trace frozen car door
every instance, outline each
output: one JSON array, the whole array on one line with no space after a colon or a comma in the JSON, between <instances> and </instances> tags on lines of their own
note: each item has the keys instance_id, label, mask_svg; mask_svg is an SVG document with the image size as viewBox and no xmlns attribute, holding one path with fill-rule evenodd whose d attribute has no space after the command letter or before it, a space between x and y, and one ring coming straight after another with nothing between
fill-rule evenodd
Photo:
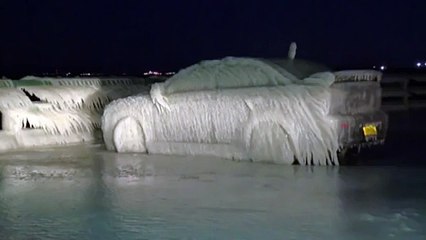
<instances>
[{"instance_id":1,"label":"frozen car door","mask_svg":"<svg viewBox=\"0 0 426 240\"><path fill-rule=\"evenodd\" d=\"M211 112L215 105L216 101L216 91L199 91L193 92L175 93L168 96L167 99L170 110L166 110L157 114L154 124L156 125L155 129L158 142L173 142L211 143L213 141Z\"/></svg>"},{"instance_id":2,"label":"frozen car door","mask_svg":"<svg viewBox=\"0 0 426 240\"><path fill-rule=\"evenodd\" d=\"M245 101L248 98L255 88L232 88L228 89L218 90L216 105L211 109L211 114L213 122L214 136L216 143L231 143L232 140L236 140L238 131L243 128L248 120L250 111Z\"/></svg>"}]
</instances>

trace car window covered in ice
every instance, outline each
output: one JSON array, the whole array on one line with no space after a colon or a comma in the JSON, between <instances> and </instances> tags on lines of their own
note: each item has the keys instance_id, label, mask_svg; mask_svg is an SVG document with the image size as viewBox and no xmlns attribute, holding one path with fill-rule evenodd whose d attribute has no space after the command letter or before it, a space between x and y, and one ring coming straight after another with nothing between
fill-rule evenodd
<instances>
[{"instance_id":1,"label":"car window covered in ice","mask_svg":"<svg viewBox=\"0 0 426 240\"><path fill-rule=\"evenodd\" d=\"M170 94L178 92L198 91L220 89L251 87L287 85L299 80L295 76L277 65L260 59L229 57L221 60L210 60L199 63L182 70L174 76L166 81L164 86L165 94Z\"/></svg>"}]
</instances>

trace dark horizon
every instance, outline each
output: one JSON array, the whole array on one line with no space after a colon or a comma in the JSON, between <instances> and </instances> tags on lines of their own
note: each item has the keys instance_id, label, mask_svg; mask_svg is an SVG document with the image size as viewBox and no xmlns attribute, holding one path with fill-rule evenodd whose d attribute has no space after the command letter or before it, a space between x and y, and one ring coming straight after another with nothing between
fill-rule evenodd
<instances>
[{"instance_id":1,"label":"dark horizon","mask_svg":"<svg viewBox=\"0 0 426 240\"><path fill-rule=\"evenodd\" d=\"M156 2L106 0L85 2L81 1L51 1L5 0L0 3L0 27L2 35L0 39L0 75L27 75L32 73L55 72L97 72L109 74L117 74L121 73L138 74L148 70L175 71L205 59L215 59L227 56L270 57L286 57L289 44L294 41L298 44L297 58L304 58L338 68L363 68L384 65L390 67L405 68L414 67L415 61L426 61L426 34L424 30L426 4L421 0L413 0L409 3L395 0L381 1L358 1L349 3L345 1L333 0L319 2L311 0L291 1L237 1L200 1L154 1Z\"/></svg>"}]
</instances>

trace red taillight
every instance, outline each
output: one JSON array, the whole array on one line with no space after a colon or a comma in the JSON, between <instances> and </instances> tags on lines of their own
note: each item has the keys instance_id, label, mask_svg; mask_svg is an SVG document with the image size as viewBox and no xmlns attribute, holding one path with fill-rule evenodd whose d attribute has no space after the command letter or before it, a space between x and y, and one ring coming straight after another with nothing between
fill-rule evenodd
<instances>
[{"instance_id":1,"label":"red taillight","mask_svg":"<svg viewBox=\"0 0 426 240\"><path fill-rule=\"evenodd\" d=\"M349 127L349 123L341 123L341 128L344 129L348 129Z\"/></svg>"}]
</instances>

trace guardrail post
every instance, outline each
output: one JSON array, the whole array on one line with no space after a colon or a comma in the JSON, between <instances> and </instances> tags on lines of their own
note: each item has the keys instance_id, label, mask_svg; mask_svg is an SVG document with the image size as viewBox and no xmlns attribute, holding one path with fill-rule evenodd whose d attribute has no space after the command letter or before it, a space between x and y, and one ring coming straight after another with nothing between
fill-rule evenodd
<instances>
[{"instance_id":1,"label":"guardrail post","mask_svg":"<svg viewBox=\"0 0 426 240\"><path fill-rule=\"evenodd\" d=\"M403 84L403 90L405 94L403 99L403 103L406 108L409 109L410 106L409 101L409 94L408 87L410 80L410 78L405 78L402 84Z\"/></svg>"}]
</instances>

